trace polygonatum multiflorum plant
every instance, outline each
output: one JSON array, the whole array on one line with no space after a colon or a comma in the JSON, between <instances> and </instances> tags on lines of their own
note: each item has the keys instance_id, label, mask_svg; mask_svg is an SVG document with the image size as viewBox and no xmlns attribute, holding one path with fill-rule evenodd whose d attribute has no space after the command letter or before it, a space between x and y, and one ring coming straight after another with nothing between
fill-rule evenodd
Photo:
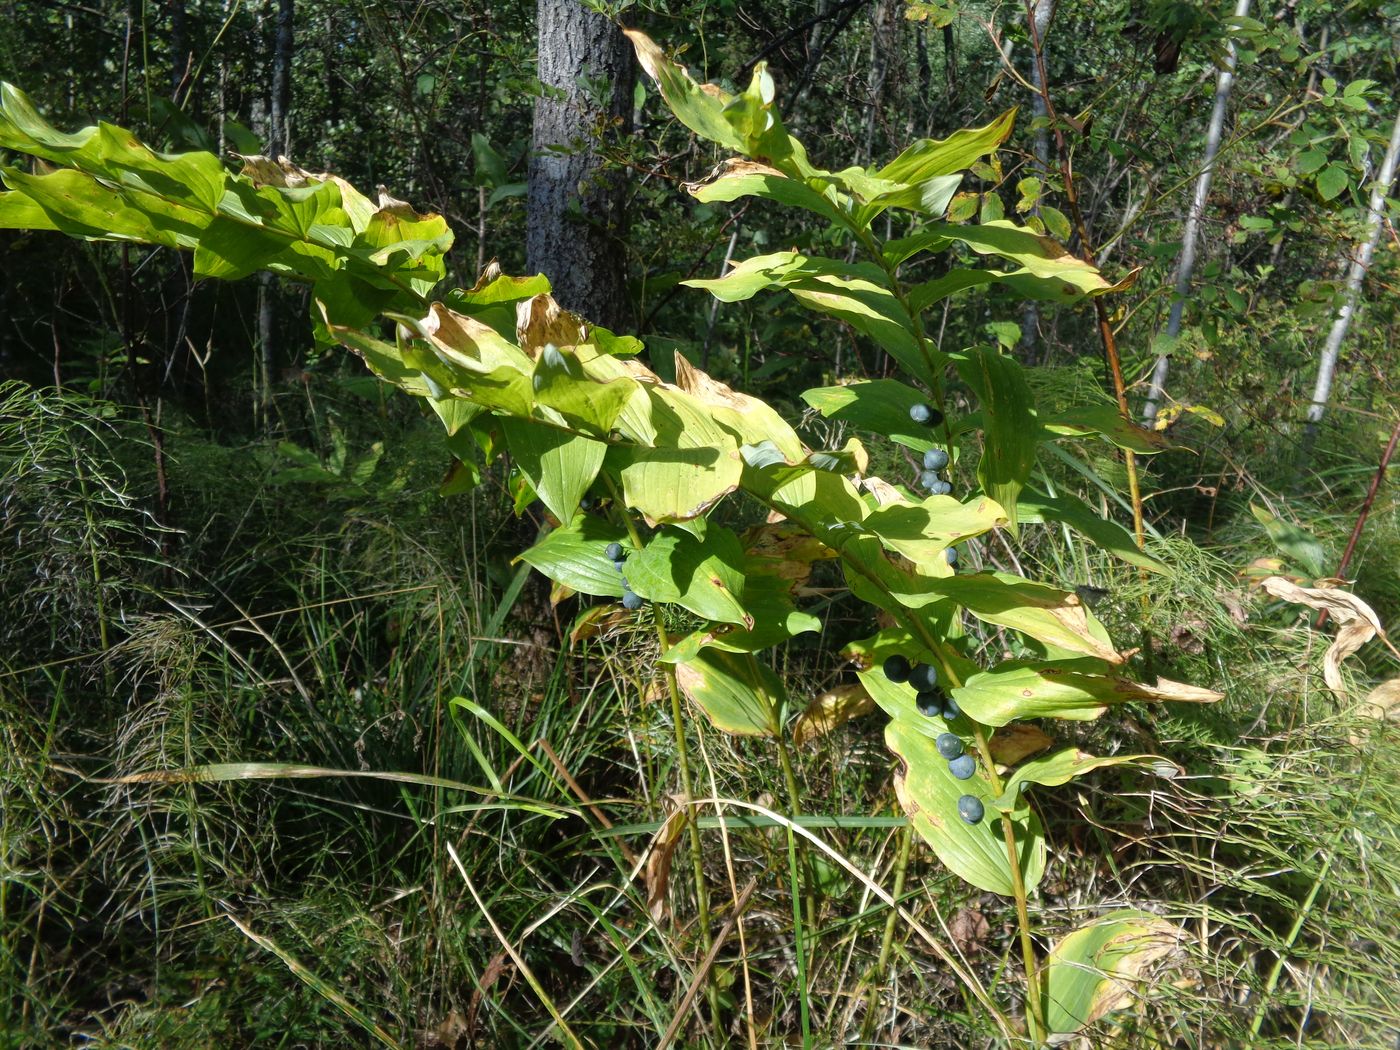
<instances>
[{"instance_id":1,"label":"polygonatum multiflorum plant","mask_svg":"<svg viewBox=\"0 0 1400 1050\"><path fill-rule=\"evenodd\" d=\"M807 309L847 324L894 360L903 375L806 390L802 399L820 415L911 449L921 468L897 480L873 477L859 436L837 449L814 448L768 403L719 383L678 354L671 383L639 361L640 341L592 325L556 305L543 277L513 278L489 270L472 289L438 292L452 235L443 219L384 196L372 202L341 179L250 156L236 174L210 153L160 154L111 124L66 135L50 127L20 93L6 85L0 107L0 147L35 159L30 169L4 167L0 227L56 230L75 236L191 249L196 276L233 279L264 269L310 284L318 338L351 347L381 379L424 401L441 420L452 455L469 466L508 453L524 503L539 498L555 526L521 557L566 592L613 599L656 622L670 684L726 733L783 738L789 701L764 652L822 626L798 596L814 561L837 562L852 596L878 609L890 626L846 649L863 689L889 718L884 737L895 758L894 787L913 828L951 871L979 889L1016 898L1027 975L1026 1030L1032 1041L1077 1028L1106 1008L1103 975L1133 951L1158 949L1170 930L1143 913L1110 913L1067 935L1038 965L1026 905L1047 866L1044 831L1025 789L1060 785L1102 766L1133 765L1170 774L1171 764L1147 755L1094 756L1073 747L1009 760L995 749L996 732L1022 719L1091 720L1124 701L1213 701L1219 694L1170 682L1136 683L1106 628L1072 590L960 563L957 546L1001 529L1013 541L1026 523L1056 522L1147 573L1163 568L1125 530L1068 493L1052 491L1036 468L1041 445L1070 440L1104 441L1147 455L1163 444L1104 404L1053 416L1039 414L1022 365L994 346L944 350L924 326L927 311L967 287L1001 283L1023 298L1069 303L1121 289L1039 230L1009 221L949 222L946 212L968 169L994 154L1010 133L1015 112L940 141L919 140L881 168L818 169L777 115L772 79L761 65L740 95L697 83L642 33L628 32L643 67L683 125L732 154L688 192L704 203L759 196L815 215L854 261L787 251L744 259L718 279L687 282L729 303L781 288ZM755 503L767 522L740 534L715 512L729 500ZM972 658L986 629L1014 639L1015 657L987 665ZM697 626L681 637L667 636L656 605L680 606ZM955 373L975 399L976 411L956 412L944 390ZM901 276L913 263L937 275L911 284Z\"/></svg>"}]
</instances>

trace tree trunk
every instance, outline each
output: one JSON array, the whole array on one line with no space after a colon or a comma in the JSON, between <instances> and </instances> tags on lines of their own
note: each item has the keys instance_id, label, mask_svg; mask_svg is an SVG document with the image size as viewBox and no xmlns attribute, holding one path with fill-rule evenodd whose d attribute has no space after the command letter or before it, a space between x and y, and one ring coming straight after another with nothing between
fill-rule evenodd
<instances>
[{"instance_id":1,"label":"tree trunk","mask_svg":"<svg viewBox=\"0 0 1400 1050\"><path fill-rule=\"evenodd\" d=\"M1183 242L1176 273L1174 296L1166 329L1167 351L1179 335L1182 316L1189 291L1196 258L1197 240L1221 140L1236 64L1236 50L1231 39L1227 44L1224 66L1218 74L1214 103L1208 130L1202 169L1198 178L1183 232ZM1169 353L1163 352L1156 360L1144 412L1144 422L1151 427L1163 398L1170 360ZM1252 0L1237 0L1234 16L1237 20L1247 17Z\"/></svg>"},{"instance_id":2,"label":"tree trunk","mask_svg":"<svg viewBox=\"0 0 1400 1050\"><path fill-rule=\"evenodd\" d=\"M625 185L615 172L606 171L601 148L629 133L636 68L630 46L612 21L585 9L577 0L538 0L538 75L544 90L534 107L532 151L528 171L527 232L527 269L548 275L559 304L611 328L630 326L632 312L625 285Z\"/></svg>"},{"instance_id":3,"label":"tree trunk","mask_svg":"<svg viewBox=\"0 0 1400 1050\"><path fill-rule=\"evenodd\" d=\"M290 71L294 49L294 0L278 0L264 148L268 156L275 160L289 152L289 115L291 99L291 82ZM277 338L275 305L276 291L276 278L265 272L260 279L258 303L258 340L263 381L260 406L264 431L271 433L272 394L276 365Z\"/></svg>"},{"instance_id":4,"label":"tree trunk","mask_svg":"<svg viewBox=\"0 0 1400 1050\"><path fill-rule=\"evenodd\" d=\"M1033 53L1031 62L1032 110L1037 126L1034 132L1033 143L1036 176L1041 179L1042 193L1047 183L1050 148L1048 114L1037 56L1044 53L1046 35L1054 12L1056 0L1036 0L1027 10L1031 21ZM1028 355L1034 350L1039 334L1039 305L1033 300L1028 300L1023 307L1022 329L1019 344L1021 351ZM1031 213L1038 216L1040 211L1038 201Z\"/></svg>"},{"instance_id":5,"label":"tree trunk","mask_svg":"<svg viewBox=\"0 0 1400 1050\"><path fill-rule=\"evenodd\" d=\"M1303 458L1305 462L1309 457L1329 400L1339 354L1357 307L1362 284L1366 276L1384 225L1385 202L1396 173L1397 159L1400 154L1400 111L1397 111L1388 146L1378 175L1371 188L1365 227L1347 274L1342 303L1335 317L1322 351L1314 390L1307 414L1307 424L1303 447Z\"/></svg>"},{"instance_id":6,"label":"tree trunk","mask_svg":"<svg viewBox=\"0 0 1400 1050\"><path fill-rule=\"evenodd\" d=\"M897 43L896 20L897 16L896 5L890 0L878 0L872 14L872 30L867 87L869 99L864 138L862 159L868 164L873 163L875 135L885 91L891 56Z\"/></svg>"}]
</instances>

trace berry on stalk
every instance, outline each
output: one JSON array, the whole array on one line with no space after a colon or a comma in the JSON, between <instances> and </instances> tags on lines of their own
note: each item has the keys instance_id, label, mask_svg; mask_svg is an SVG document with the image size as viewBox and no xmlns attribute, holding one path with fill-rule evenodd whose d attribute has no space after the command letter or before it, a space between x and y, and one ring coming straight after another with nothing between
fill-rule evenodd
<instances>
[{"instance_id":1,"label":"berry on stalk","mask_svg":"<svg viewBox=\"0 0 1400 1050\"><path fill-rule=\"evenodd\" d=\"M937 671L932 665L922 662L913 666L908 679L909 683L918 691L925 691L934 689L937 685L938 679Z\"/></svg>"},{"instance_id":2,"label":"berry on stalk","mask_svg":"<svg viewBox=\"0 0 1400 1050\"><path fill-rule=\"evenodd\" d=\"M956 758L963 753L964 749L961 738L955 734L946 732L939 735L935 740L936 747L942 757L949 760Z\"/></svg>"},{"instance_id":3,"label":"berry on stalk","mask_svg":"<svg viewBox=\"0 0 1400 1050\"><path fill-rule=\"evenodd\" d=\"M977 764L972 755L965 753L949 761L948 767L953 776L960 780L970 779L976 772Z\"/></svg>"},{"instance_id":4,"label":"berry on stalk","mask_svg":"<svg viewBox=\"0 0 1400 1050\"><path fill-rule=\"evenodd\" d=\"M941 713L943 702L943 694L938 689L921 691L916 694L916 705L920 713L928 717L933 717Z\"/></svg>"},{"instance_id":5,"label":"berry on stalk","mask_svg":"<svg viewBox=\"0 0 1400 1050\"><path fill-rule=\"evenodd\" d=\"M629 589L625 589L622 598L622 604L624 608L630 611L636 611L642 608L644 602L641 597Z\"/></svg>"},{"instance_id":6,"label":"berry on stalk","mask_svg":"<svg viewBox=\"0 0 1400 1050\"><path fill-rule=\"evenodd\" d=\"M900 653L887 657L882 666L883 673L890 682L897 684L908 682L912 668L908 659Z\"/></svg>"},{"instance_id":7,"label":"berry on stalk","mask_svg":"<svg viewBox=\"0 0 1400 1050\"><path fill-rule=\"evenodd\" d=\"M626 551L619 542L612 542L607 545L604 552L607 559L615 563L625 560L626 556Z\"/></svg>"},{"instance_id":8,"label":"berry on stalk","mask_svg":"<svg viewBox=\"0 0 1400 1050\"><path fill-rule=\"evenodd\" d=\"M943 420L944 416L939 410L926 403L919 403L911 407L909 411L910 419L917 424L929 426L938 426Z\"/></svg>"},{"instance_id":9,"label":"berry on stalk","mask_svg":"<svg viewBox=\"0 0 1400 1050\"><path fill-rule=\"evenodd\" d=\"M925 452L922 460L924 469L928 471L938 471L944 469L950 461L949 455L945 450L936 448Z\"/></svg>"},{"instance_id":10,"label":"berry on stalk","mask_svg":"<svg viewBox=\"0 0 1400 1050\"><path fill-rule=\"evenodd\" d=\"M960 816L965 822L976 825L984 818L984 805L977 797L970 795L962 795L958 802L958 811Z\"/></svg>"}]
</instances>

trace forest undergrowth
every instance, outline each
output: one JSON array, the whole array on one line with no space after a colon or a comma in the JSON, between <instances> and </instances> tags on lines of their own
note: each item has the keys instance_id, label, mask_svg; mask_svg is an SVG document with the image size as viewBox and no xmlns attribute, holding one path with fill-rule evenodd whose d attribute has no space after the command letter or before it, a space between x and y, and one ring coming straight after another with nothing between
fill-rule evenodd
<instances>
[{"instance_id":1,"label":"forest undergrowth","mask_svg":"<svg viewBox=\"0 0 1400 1050\"><path fill-rule=\"evenodd\" d=\"M492 475L476 493L439 498L443 456L409 405L363 399L348 373L315 377L284 400L298 441L222 443L192 422L165 422L169 521L147 510L154 477L148 433L114 404L11 385L0 408L0 692L5 738L0 825L0 1028L5 1046L531 1046L548 1042L552 1008L587 1045L768 1045L794 1039L804 999L819 1045L984 1046L995 1042L964 990L904 926L889 946L892 980L879 976L889 890L924 925L941 933L993 989L1015 964L1015 937L996 898L965 886L922 850L903 857L878 718L853 718L793 749L806 803L802 826L828 847L794 853L786 836L750 804L781 811L784 786L770 742L727 737L688 719L715 914L721 1030L684 1007L699 949L692 910L667 887L676 842L674 734L654 673L657 638L614 606L559 601L509 560L540 525L503 512ZM1220 688L1226 699L1058 728L1063 743L1158 752L1186 770L1169 782L1111 770L1045 797L1040 807L1056 866L1037 901L1047 935L1108 906L1142 908L1179 923L1188 936L1154 961L1127 1006L1086 1036L1089 1046L1392 1046L1400 1029L1394 901L1400 882L1400 731L1358 700L1342 700L1320 684L1327 639L1307 616L1253 592L1242 569L1279 554L1247 507L1272 495L1259 478L1214 493L1210 546L1163 534L1149 542L1174 569L1145 602L1139 575L1046 526L1020 552L1053 581L1092 588L1098 611L1116 636L1151 638L1157 674ZM822 632L783 657L795 705L841 690L831 654L870 629L866 611L834 600ZM1400 549L1400 513L1383 493L1352 571L1387 620L1397 599L1383 577ZM1335 560L1363 479L1349 475L1287 504ZM337 447L365 448L371 435L396 452L366 469L334 465ZM968 554L995 567L1009 554L993 542Z\"/></svg>"}]
</instances>

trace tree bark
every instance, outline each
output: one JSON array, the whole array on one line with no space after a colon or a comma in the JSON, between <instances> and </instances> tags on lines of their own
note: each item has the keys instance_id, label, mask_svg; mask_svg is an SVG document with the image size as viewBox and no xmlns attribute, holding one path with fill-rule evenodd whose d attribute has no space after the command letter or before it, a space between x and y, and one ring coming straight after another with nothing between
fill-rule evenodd
<instances>
[{"instance_id":1,"label":"tree bark","mask_svg":"<svg viewBox=\"0 0 1400 1050\"><path fill-rule=\"evenodd\" d=\"M1378 175L1371 188L1365 227L1347 274L1342 303L1335 317L1322 351L1313 394L1307 413L1307 423L1303 446L1303 462L1310 457L1330 396L1340 350L1345 340L1359 301L1361 288L1367 274L1384 225L1385 201L1396 173L1397 159L1400 155L1400 111L1397 111L1388 146Z\"/></svg>"},{"instance_id":2,"label":"tree bark","mask_svg":"<svg viewBox=\"0 0 1400 1050\"><path fill-rule=\"evenodd\" d=\"M1036 0L1028 12L1032 25L1031 37L1034 50L1031 63L1032 103L1033 117L1037 124L1033 136L1036 176L1041 179L1043 193L1047 181L1050 150L1048 115L1040 73L1041 62L1037 56L1043 56L1046 36L1054 13L1056 0ZM1022 329L1019 346L1023 353L1030 354L1034 349L1039 337L1039 305L1033 300L1027 300L1023 307ZM1031 213L1038 216L1040 211L1038 200Z\"/></svg>"},{"instance_id":3,"label":"tree bark","mask_svg":"<svg viewBox=\"0 0 1400 1050\"><path fill-rule=\"evenodd\" d=\"M548 276L559 304L611 328L630 326L632 310L626 291L624 181L604 166L603 147L629 133L636 68L630 46L613 22L584 8L577 0L538 0L538 75L544 90L534 109L532 151L529 165L526 240L528 269Z\"/></svg>"},{"instance_id":4,"label":"tree bark","mask_svg":"<svg viewBox=\"0 0 1400 1050\"><path fill-rule=\"evenodd\" d=\"M289 152L291 85L290 69L294 51L294 0L277 0L277 12L267 113L268 117L264 147L268 156L275 160ZM270 273L264 273L260 280L258 308L258 338L263 381L261 396L261 412L264 430L271 432L272 391L276 365L277 338L275 305L276 280Z\"/></svg>"},{"instance_id":5,"label":"tree bark","mask_svg":"<svg viewBox=\"0 0 1400 1050\"><path fill-rule=\"evenodd\" d=\"M1165 333L1168 341L1168 350L1179 334L1184 307L1189 293L1196 257L1197 241L1221 140L1236 64L1236 50L1232 39L1228 43L1224 65L1218 75L1213 109L1208 129L1202 168L1198 178L1183 232L1183 242L1176 273L1174 296ZM1169 353L1163 352L1156 360L1143 416L1145 423L1150 427L1154 421L1164 395L1170 360ZM1234 14L1236 19L1247 17L1252 0L1237 0Z\"/></svg>"}]
</instances>

